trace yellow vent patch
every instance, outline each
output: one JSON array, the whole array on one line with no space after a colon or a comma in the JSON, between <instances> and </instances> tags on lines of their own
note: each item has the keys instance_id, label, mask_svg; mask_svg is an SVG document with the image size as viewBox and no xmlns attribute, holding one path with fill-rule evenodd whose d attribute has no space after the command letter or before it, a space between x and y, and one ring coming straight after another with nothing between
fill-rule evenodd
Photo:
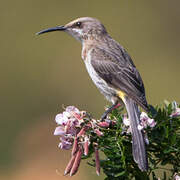
<instances>
[{"instance_id":1,"label":"yellow vent patch","mask_svg":"<svg viewBox=\"0 0 180 180\"><path fill-rule=\"evenodd\" d=\"M117 92L117 93L120 98L124 101L126 96L126 94L124 92L120 91Z\"/></svg>"}]
</instances>

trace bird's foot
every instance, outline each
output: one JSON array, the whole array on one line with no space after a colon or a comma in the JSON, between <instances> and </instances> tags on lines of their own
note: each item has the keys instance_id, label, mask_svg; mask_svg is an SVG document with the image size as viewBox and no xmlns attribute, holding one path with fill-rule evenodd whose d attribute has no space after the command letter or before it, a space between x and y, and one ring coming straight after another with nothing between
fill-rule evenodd
<instances>
[{"instance_id":1,"label":"bird's foot","mask_svg":"<svg viewBox=\"0 0 180 180\"><path fill-rule=\"evenodd\" d=\"M104 121L106 118L108 114L106 110L102 115L101 117L101 121Z\"/></svg>"},{"instance_id":2,"label":"bird's foot","mask_svg":"<svg viewBox=\"0 0 180 180\"><path fill-rule=\"evenodd\" d=\"M119 107L120 106L122 105L120 103L116 103L114 104L105 111L101 117L101 121L105 120L108 114L114 110L115 109Z\"/></svg>"}]
</instances>

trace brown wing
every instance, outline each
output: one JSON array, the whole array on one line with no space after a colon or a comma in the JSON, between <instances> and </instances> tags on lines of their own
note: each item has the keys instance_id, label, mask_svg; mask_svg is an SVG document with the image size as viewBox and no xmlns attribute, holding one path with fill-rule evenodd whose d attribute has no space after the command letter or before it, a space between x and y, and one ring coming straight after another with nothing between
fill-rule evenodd
<instances>
[{"instance_id":1,"label":"brown wing","mask_svg":"<svg viewBox=\"0 0 180 180\"><path fill-rule=\"evenodd\" d=\"M142 107L146 110L148 110L148 107L147 102L145 96L145 91L142 79L141 78L139 73L136 68L132 62L131 58L130 62L126 59L123 57L129 58L131 57L127 57L125 53L121 56L116 55L118 54L112 54L114 53L107 50L99 48L96 48L92 50L91 55L91 63L95 70L101 78L102 78L111 86L115 88L124 92Z\"/></svg>"}]
</instances>

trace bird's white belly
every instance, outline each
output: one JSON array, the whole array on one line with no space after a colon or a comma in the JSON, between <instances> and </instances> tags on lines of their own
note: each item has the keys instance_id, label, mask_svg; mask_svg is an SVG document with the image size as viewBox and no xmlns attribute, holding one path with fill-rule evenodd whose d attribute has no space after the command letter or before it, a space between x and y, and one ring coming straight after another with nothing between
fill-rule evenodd
<instances>
[{"instance_id":1,"label":"bird's white belly","mask_svg":"<svg viewBox=\"0 0 180 180\"><path fill-rule=\"evenodd\" d=\"M86 59L84 60L86 68L90 76L94 83L103 95L110 101L112 101L112 95L113 97L116 93L115 90L110 87L97 73L94 69L91 63L91 54L90 56L91 51L90 50L87 54Z\"/></svg>"}]
</instances>

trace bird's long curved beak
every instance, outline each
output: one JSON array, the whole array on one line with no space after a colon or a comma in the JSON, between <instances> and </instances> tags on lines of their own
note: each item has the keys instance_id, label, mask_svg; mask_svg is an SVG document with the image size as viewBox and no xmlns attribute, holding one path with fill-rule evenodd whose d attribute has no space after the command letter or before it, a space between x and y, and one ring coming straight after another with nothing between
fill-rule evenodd
<instances>
[{"instance_id":1,"label":"bird's long curved beak","mask_svg":"<svg viewBox=\"0 0 180 180\"><path fill-rule=\"evenodd\" d=\"M56 26L58 27L49 28L41 31L35 34L38 35L49 32L58 31L62 31L66 30L66 27L64 26Z\"/></svg>"}]
</instances>

